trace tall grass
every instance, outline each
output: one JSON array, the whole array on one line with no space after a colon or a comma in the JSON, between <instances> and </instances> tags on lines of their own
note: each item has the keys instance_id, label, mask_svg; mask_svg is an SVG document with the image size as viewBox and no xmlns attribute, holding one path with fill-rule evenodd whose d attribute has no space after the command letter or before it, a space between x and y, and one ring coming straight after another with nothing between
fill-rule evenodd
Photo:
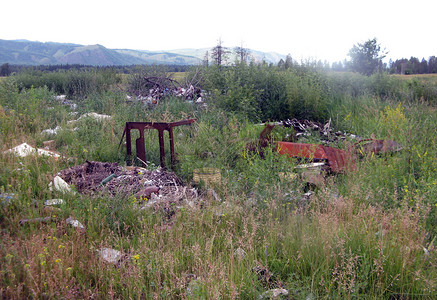
<instances>
[{"instance_id":1,"label":"tall grass","mask_svg":"<svg viewBox=\"0 0 437 300\"><path fill-rule=\"evenodd\" d=\"M234 80L226 79L222 90L211 88L207 109L171 97L152 109L125 101L125 93L115 85L88 94L80 101L79 114L91 111L111 115L113 119L103 122L87 119L72 125L71 109L53 100L55 92L49 87L22 87L7 79L0 84L0 194L13 193L17 197L0 205L0 290L4 298L127 298L190 299L231 298L254 299L269 289L284 287L292 299L355 298L431 299L437 295L436 215L437 211L436 133L437 115L433 102L408 90L408 86L391 78L345 76L296 70L289 73L252 65L249 69L225 70ZM124 164L126 150L118 148L125 121L173 121L196 117L197 124L175 128L175 145L178 163L174 170L188 186L195 168L212 167L220 169L222 181L213 187L222 201L217 201L200 186L199 193L204 194L203 203L180 208L171 219L161 210L138 210L129 197L90 196L50 192L47 185L58 171L88 160L111 161ZM255 141L263 128L251 121L263 119L277 109L275 101L287 104L285 119L299 116L317 119L331 118L336 128L361 136L398 141L404 149L398 153L357 157L355 172L327 177L325 182L312 190L316 193L309 199L302 196L308 188L303 182L282 180L278 172L292 172L295 162L278 155L272 148L264 150L264 158L247 150L246 144ZM63 129L55 136L56 150L66 157L56 161L41 157L18 158L2 152L24 141L39 147L47 137L41 135L41 130L60 125ZM232 101L238 101L238 94L253 97L255 106L267 101L254 120L251 109L233 114ZM146 133L146 156L151 165L159 165L159 151L156 131ZM99 259L97 250L104 247L120 250L127 258L116 267ZM62 197L67 203L50 212L44 206L44 200ZM19 225L19 220L50 216L54 222ZM66 224L64 220L71 215L86 227L85 233ZM249 83L242 84L238 72L246 72ZM263 90L249 90L263 85ZM283 134L280 129L273 136Z\"/></svg>"}]
</instances>

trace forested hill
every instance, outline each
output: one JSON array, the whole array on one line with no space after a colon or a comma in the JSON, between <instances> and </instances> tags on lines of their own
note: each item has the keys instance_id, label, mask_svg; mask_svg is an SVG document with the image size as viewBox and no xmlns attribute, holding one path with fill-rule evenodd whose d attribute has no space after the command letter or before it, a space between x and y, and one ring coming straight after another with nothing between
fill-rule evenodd
<instances>
[{"instance_id":1,"label":"forested hill","mask_svg":"<svg viewBox=\"0 0 437 300\"><path fill-rule=\"evenodd\" d=\"M101 66L112 66L146 64L188 65L193 65L200 64L206 53L209 49L188 49L161 51L133 50L129 49L109 49L101 45L83 45L67 43L44 42L46 43L23 40L0 40L0 64L6 63L18 65L48 65L71 64ZM268 62L276 63L285 56L274 53L267 53L251 50L252 56L259 60L263 59Z\"/></svg>"},{"instance_id":2,"label":"forested hill","mask_svg":"<svg viewBox=\"0 0 437 300\"><path fill-rule=\"evenodd\" d=\"M24 65L31 65L72 64L89 65L98 66L121 65L148 64L158 64L189 65L198 64L201 60L195 57L191 56L173 53L145 51L135 50L109 49L101 45L81 45L75 44L46 42L46 43L23 40L0 40L0 64L4 63Z\"/></svg>"}]
</instances>

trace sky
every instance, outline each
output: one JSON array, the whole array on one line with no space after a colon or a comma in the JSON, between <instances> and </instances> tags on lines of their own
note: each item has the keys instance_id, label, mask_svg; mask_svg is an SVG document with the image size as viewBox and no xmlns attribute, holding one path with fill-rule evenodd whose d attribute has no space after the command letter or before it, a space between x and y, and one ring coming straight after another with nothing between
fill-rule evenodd
<instances>
[{"instance_id":1,"label":"sky","mask_svg":"<svg viewBox=\"0 0 437 300\"><path fill-rule=\"evenodd\" d=\"M2 0L0 7L2 12L0 19L0 39L10 40L17 39L45 42L73 43L87 45L99 44L111 49L168 50L187 48L213 48L220 38L224 46L232 48L238 46L266 52L276 52L284 55L289 54L297 61L313 59L331 62L349 59L348 52L356 44L375 38L387 53L387 60L414 57L427 59L433 55L437 56L436 19L437 0L417 0L413 1L395 0L268 0L261 1L249 0L117 0Z\"/></svg>"}]
</instances>

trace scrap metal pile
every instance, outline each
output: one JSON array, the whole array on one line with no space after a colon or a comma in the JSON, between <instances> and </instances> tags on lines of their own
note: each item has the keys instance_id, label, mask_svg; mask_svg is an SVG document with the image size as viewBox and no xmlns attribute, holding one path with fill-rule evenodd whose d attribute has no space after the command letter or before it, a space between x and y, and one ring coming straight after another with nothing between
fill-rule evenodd
<instances>
[{"instance_id":1,"label":"scrap metal pile","mask_svg":"<svg viewBox=\"0 0 437 300\"><path fill-rule=\"evenodd\" d=\"M283 126L287 128L292 128L292 132L286 135L282 141L274 141L273 143L277 152L282 155L294 158L307 163L309 162L318 164L306 164L295 167L298 168L313 168L316 166L320 171L324 170L334 173L340 173L354 170L357 156L364 156L371 153L376 154L401 151L403 147L395 141L374 139L365 139L355 135L333 130L330 120L325 124L307 120L300 121L295 119L279 122L266 124L257 143L248 143L248 150L256 149L258 153L263 154L263 150L272 140L271 133L275 126ZM336 147L336 142L340 140L343 141L347 140L351 142L349 149L340 149ZM310 137L318 139L321 144L306 143Z\"/></svg>"}]
</instances>

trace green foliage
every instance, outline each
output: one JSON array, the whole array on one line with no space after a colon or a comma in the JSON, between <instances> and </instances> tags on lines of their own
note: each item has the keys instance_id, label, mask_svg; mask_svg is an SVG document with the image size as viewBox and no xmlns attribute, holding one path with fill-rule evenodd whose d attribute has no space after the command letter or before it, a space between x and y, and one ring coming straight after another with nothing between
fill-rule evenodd
<instances>
[{"instance_id":1,"label":"green foliage","mask_svg":"<svg viewBox=\"0 0 437 300\"><path fill-rule=\"evenodd\" d=\"M273 66L238 63L233 67L224 68L210 67L205 69L206 76L205 88L213 92L213 103L219 108L239 115L252 121L282 120L290 118L313 118L319 120L327 119L326 100L326 91L323 77L315 71L311 71L301 76L294 70L281 71Z\"/></svg>"},{"instance_id":2,"label":"green foliage","mask_svg":"<svg viewBox=\"0 0 437 300\"><path fill-rule=\"evenodd\" d=\"M353 46L349 52L351 59L350 65L353 71L369 76L373 74L378 71L378 68L382 70L382 60L385 56L385 54L381 53L381 48L376 39L376 38L364 42L364 44L359 43Z\"/></svg>"},{"instance_id":3,"label":"green foliage","mask_svg":"<svg viewBox=\"0 0 437 300\"><path fill-rule=\"evenodd\" d=\"M46 72L34 70L30 70L15 75L13 78L20 90L32 87L43 87L45 86L57 94L64 94L75 99L84 99L85 97L94 93L98 93L109 90L111 86L120 83L120 77L116 74L115 70L107 69L94 69L90 70L61 70L57 72Z\"/></svg>"},{"instance_id":4,"label":"green foliage","mask_svg":"<svg viewBox=\"0 0 437 300\"><path fill-rule=\"evenodd\" d=\"M305 119L318 120L323 121L328 119L328 94L325 85L325 80L322 75L315 72L310 72L301 76L291 73L288 78L289 82L287 86L288 99L290 108L290 114L292 118L296 118L301 120Z\"/></svg>"}]
</instances>

